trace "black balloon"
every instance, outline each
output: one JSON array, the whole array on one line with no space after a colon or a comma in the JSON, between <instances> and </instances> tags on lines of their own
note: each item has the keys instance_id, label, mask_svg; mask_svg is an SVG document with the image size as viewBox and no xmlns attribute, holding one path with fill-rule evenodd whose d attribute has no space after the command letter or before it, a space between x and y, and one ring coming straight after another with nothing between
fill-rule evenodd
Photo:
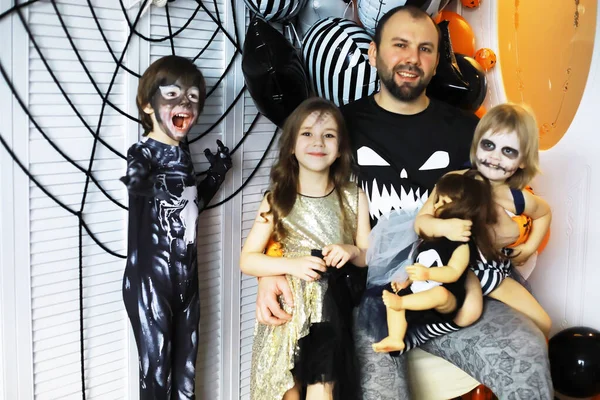
<instances>
[{"instance_id":1,"label":"black balloon","mask_svg":"<svg viewBox=\"0 0 600 400\"><path fill-rule=\"evenodd\" d=\"M301 55L298 50L291 45L280 32L259 18L254 18L250 23L245 40L242 61L242 69L247 88L259 111L278 126L282 127L285 120L297 106L311 95L310 81L306 72Z\"/></svg>"},{"instance_id":2,"label":"black balloon","mask_svg":"<svg viewBox=\"0 0 600 400\"><path fill-rule=\"evenodd\" d=\"M427 95L454 105L460 108L471 111L475 111L480 107L484 100L487 92L487 83L484 70L478 62L472 58L461 54L456 54L453 52L448 29L448 21L443 21L438 24L440 28L441 34L440 56L436 74L432 79L427 89Z\"/></svg>"},{"instance_id":3,"label":"black balloon","mask_svg":"<svg viewBox=\"0 0 600 400\"><path fill-rule=\"evenodd\" d=\"M549 356L551 368L551 375L555 390L567 396L578 398L588 397L600 394L600 332L594 329L585 327L573 327L561 331L549 340Z\"/></svg>"}]
</instances>

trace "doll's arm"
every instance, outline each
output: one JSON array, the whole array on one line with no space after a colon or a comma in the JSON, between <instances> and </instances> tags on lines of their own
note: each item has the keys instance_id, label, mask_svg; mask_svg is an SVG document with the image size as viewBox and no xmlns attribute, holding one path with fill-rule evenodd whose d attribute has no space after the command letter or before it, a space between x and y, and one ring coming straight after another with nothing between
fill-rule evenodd
<instances>
[{"instance_id":1,"label":"doll's arm","mask_svg":"<svg viewBox=\"0 0 600 400\"><path fill-rule=\"evenodd\" d=\"M449 283L456 282L466 269L468 265L470 256L470 252L468 244L462 244L455 249L449 261L447 266L428 268L419 264L415 264L405 268L411 281L418 281L431 280L442 283Z\"/></svg>"},{"instance_id":2,"label":"doll's arm","mask_svg":"<svg viewBox=\"0 0 600 400\"><path fill-rule=\"evenodd\" d=\"M265 214L270 210L270 206L265 196L260 206L253 226L246 240L241 252L240 263L240 268L243 273L254 276L261 277L289 274L293 275L305 280L310 281L320 278L318 271L324 272L326 269L325 262L318 257L310 256L296 258L276 257L267 256L264 252L268 242L272 235L274 228L273 220L271 214Z\"/></svg>"},{"instance_id":3,"label":"doll's arm","mask_svg":"<svg viewBox=\"0 0 600 400\"><path fill-rule=\"evenodd\" d=\"M209 203L215 195L225 178L227 172L232 166L232 162L228 147L227 147L219 140L217 140L218 149L214 155L208 148L204 152L206 157L210 164L206 178L198 184L199 211L202 211Z\"/></svg>"}]
</instances>

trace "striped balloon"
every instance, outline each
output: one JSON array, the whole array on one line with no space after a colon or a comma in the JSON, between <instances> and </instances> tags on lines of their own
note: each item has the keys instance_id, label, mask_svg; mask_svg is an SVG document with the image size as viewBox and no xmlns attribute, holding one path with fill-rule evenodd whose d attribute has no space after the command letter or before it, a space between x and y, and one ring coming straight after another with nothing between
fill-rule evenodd
<instances>
[{"instance_id":1,"label":"striped balloon","mask_svg":"<svg viewBox=\"0 0 600 400\"><path fill-rule=\"evenodd\" d=\"M318 95L332 101L339 106L343 105L373 93L377 88L377 80L376 69L369 64L368 57L368 50L371 39L367 33L359 25L352 21L340 18L326 18L315 23L311 29L307 32L303 42L302 53L314 88Z\"/></svg>"},{"instance_id":2,"label":"striped balloon","mask_svg":"<svg viewBox=\"0 0 600 400\"><path fill-rule=\"evenodd\" d=\"M296 16L305 5L308 0L243 0L250 11L261 16L264 20L274 22L281 22L286 21Z\"/></svg>"},{"instance_id":3,"label":"striped balloon","mask_svg":"<svg viewBox=\"0 0 600 400\"><path fill-rule=\"evenodd\" d=\"M450 0L358 0L358 17L368 33L373 36L374 35L376 26L380 18L388 11L398 6L411 5L420 8L428 14L432 16L436 15L440 11L448 4Z\"/></svg>"}]
</instances>

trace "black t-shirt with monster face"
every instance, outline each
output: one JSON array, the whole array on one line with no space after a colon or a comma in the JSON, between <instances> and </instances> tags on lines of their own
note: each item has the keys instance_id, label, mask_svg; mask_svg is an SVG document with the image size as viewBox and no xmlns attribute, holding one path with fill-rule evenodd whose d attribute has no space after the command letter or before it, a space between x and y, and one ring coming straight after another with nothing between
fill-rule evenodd
<instances>
[{"instance_id":1,"label":"black t-shirt with monster face","mask_svg":"<svg viewBox=\"0 0 600 400\"><path fill-rule=\"evenodd\" d=\"M446 172L467 167L469 159L469 150L475 128L478 121L477 117L445 103L432 99L427 109L415 115L396 114L385 110L370 96L346 105L341 109L350 133L355 159L359 166L359 183L368 196L372 226L376 223L380 216L388 213L394 209L415 209L424 203L436 183Z\"/></svg>"}]
</instances>

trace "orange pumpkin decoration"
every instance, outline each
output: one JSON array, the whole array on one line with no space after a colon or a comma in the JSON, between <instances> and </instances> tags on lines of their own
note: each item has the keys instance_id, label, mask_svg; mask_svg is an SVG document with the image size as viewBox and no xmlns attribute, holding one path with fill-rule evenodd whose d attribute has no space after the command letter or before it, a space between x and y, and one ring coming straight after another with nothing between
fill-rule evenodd
<instances>
[{"instance_id":1,"label":"orange pumpkin decoration","mask_svg":"<svg viewBox=\"0 0 600 400\"><path fill-rule=\"evenodd\" d=\"M282 243L276 242L272 239L271 238L267 244L267 246L265 252L266 255L273 257L283 257L283 250L281 244Z\"/></svg>"},{"instance_id":2,"label":"orange pumpkin decoration","mask_svg":"<svg viewBox=\"0 0 600 400\"><path fill-rule=\"evenodd\" d=\"M475 55L475 59L482 67L485 71L489 70L496 65L497 59L496 55L491 49L487 48L482 48L477 51Z\"/></svg>"},{"instance_id":3,"label":"orange pumpkin decoration","mask_svg":"<svg viewBox=\"0 0 600 400\"><path fill-rule=\"evenodd\" d=\"M479 7L480 4L480 0L461 0L463 6L469 8L475 8Z\"/></svg>"}]
</instances>

